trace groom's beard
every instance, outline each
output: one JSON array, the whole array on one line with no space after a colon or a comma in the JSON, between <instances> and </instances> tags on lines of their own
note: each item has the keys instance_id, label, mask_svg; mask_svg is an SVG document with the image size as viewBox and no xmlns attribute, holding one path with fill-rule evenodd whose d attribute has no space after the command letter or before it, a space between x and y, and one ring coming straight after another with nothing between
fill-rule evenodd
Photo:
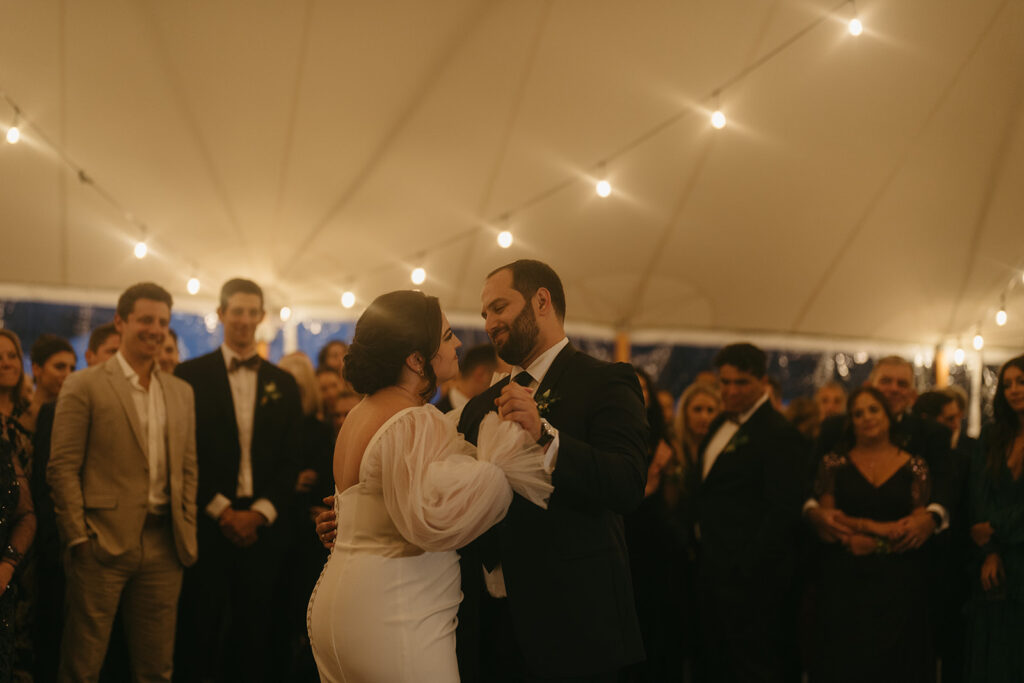
<instances>
[{"instance_id":1,"label":"groom's beard","mask_svg":"<svg viewBox=\"0 0 1024 683\"><path fill-rule=\"evenodd\" d=\"M534 347L539 334L539 330L532 307L527 303L520 314L513 320L504 343L500 345L495 341L495 347L500 358L511 365L522 367L521 363L529 354Z\"/></svg>"}]
</instances>

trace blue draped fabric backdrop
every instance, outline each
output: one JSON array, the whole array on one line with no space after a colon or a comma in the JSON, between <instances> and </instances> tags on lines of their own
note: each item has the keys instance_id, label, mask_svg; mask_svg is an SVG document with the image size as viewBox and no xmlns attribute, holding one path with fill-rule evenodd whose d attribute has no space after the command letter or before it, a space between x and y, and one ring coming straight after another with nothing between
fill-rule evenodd
<instances>
[{"instance_id":1,"label":"blue draped fabric backdrop","mask_svg":"<svg viewBox=\"0 0 1024 683\"><path fill-rule=\"evenodd\" d=\"M14 330L19 336L24 346L26 369L30 371L27 355L32 343L39 334L49 332L69 339L79 358L79 368L85 367L84 354L91 329L113 320L115 308L103 306L11 300L0 300L0 326ZM876 359L856 350L819 352L766 348L769 358L769 374L780 381L784 403L800 396L812 396L817 386L834 379L851 388L866 381ZM718 347L674 344L632 345L632 362L648 372L658 386L678 397L701 371L713 369L712 362ZM179 347L182 360L193 358L217 348L223 339L220 325L207 326L203 315L185 312L173 312L171 326L179 336ZM297 346L315 362L319 351L329 340L350 341L355 327L354 321L309 321L297 325ZM614 341L570 335L573 343L583 351L606 360L614 358ZM483 329L453 326L465 349L489 341ZM998 366L985 366L983 378L983 405L988 405L995 388ZM950 382L970 391L970 381L966 367L953 365L950 369ZM284 334L278 328L269 345L269 359L276 362L284 354ZM933 368L918 367L916 379L919 387L934 386L935 376Z\"/></svg>"}]
</instances>

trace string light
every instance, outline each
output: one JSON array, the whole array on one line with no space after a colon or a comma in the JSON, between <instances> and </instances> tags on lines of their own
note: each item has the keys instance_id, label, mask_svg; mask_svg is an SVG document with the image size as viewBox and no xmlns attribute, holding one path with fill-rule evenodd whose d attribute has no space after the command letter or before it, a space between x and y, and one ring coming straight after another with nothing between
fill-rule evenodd
<instances>
[{"instance_id":1,"label":"string light","mask_svg":"<svg viewBox=\"0 0 1024 683\"><path fill-rule=\"evenodd\" d=\"M861 35L863 31L863 25L859 18L855 17L849 21L848 28L849 34L855 37Z\"/></svg>"},{"instance_id":2,"label":"string light","mask_svg":"<svg viewBox=\"0 0 1024 683\"><path fill-rule=\"evenodd\" d=\"M199 278L193 277L188 280L186 287L187 290L190 295L195 295L199 292L200 288L200 283Z\"/></svg>"},{"instance_id":3,"label":"string light","mask_svg":"<svg viewBox=\"0 0 1024 683\"><path fill-rule=\"evenodd\" d=\"M145 258L148 252L148 247L145 241L140 241L135 244L133 252L135 257L140 260Z\"/></svg>"},{"instance_id":4,"label":"string light","mask_svg":"<svg viewBox=\"0 0 1024 683\"><path fill-rule=\"evenodd\" d=\"M1008 316L1005 308L1002 308L996 313L995 318L996 324L1001 327L1007 323Z\"/></svg>"},{"instance_id":5,"label":"string light","mask_svg":"<svg viewBox=\"0 0 1024 683\"><path fill-rule=\"evenodd\" d=\"M984 348L984 339L980 332L974 336L973 341L973 346L975 350L980 351Z\"/></svg>"},{"instance_id":6,"label":"string light","mask_svg":"<svg viewBox=\"0 0 1024 683\"><path fill-rule=\"evenodd\" d=\"M354 293L350 291L347 291L342 294L341 301L343 307L347 309L351 309L355 303L355 297Z\"/></svg>"},{"instance_id":7,"label":"string light","mask_svg":"<svg viewBox=\"0 0 1024 683\"><path fill-rule=\"evenodd\" d=\"M611 187L610 183L606 180L603 179L596 183L596 191L597 195L603 198L608 197L611 193Z\"/></svg>"},{"instance_id":8,"label":"string light","mask_svg":"<svg viewBox=\"0 0 1024 683\"><path fill-rule=\"evenodd\" d=\"M425 269L421 267L417 267L412 271L411 276L411 281L416 285L421 285L425 282L426 274Z\"/></svg>"},{"instance_id":9,"label":"string light","mask_svg":"<svg viewBox=\"0 0 1024 683\"><path fill-rule=\"evenodd\" d=\"M962 347L958 346L954 352L954 360L955 364L959 366L964 364L965 358L965 352Z\"/></svg>"},{"instance_id":10,"label":"string light","mask_svg":"<svg viewBox=\"0 0 1024 683\"><path fill-rule=\"evenodd\" d=\"M501 248L506 249L510 247L513 243L513 236L511 232L507 230L502 230L497 236L497 243Z\"/></svg>"},{"instance_id":11,"label":"string light","mask_svg":"<svg viewBox=\"0 0 1024 683\"><path fill-rule=\"evenodd\" d=\"M20 130L16 124L7 129L6 138L7 143L12 144L16 144L20 139Z\"/></svg>"},{"instance_id":12,"label":"string light","mask_svg":"<svg viewBox=\"0 0 1024 683\"><path fill-rule=\"evenodd\" d=\"M712 113L710 118L711 124L715 129L720 129L724 128L727 122L726 118L723 112L717 109Z\"/></svg>"},{"instance_id":13,"label":"string light","mask_svg":"<svg viewBox=\"0 0 1024 683\"><path fill-rule=\"evenodd\" d=\"M292 316L292 310L289 306L284 306L279 310L279 315L282 322L287 322Z\"/></svg>"}]
</instances>

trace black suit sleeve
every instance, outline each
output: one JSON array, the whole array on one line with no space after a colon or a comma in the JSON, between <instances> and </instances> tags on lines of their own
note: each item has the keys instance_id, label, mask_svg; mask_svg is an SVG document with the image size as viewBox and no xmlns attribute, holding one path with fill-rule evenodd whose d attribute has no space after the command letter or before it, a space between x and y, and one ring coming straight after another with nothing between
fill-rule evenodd
<instances>
[{"instance_id":1,"label":"black suit sleeve","mask_svg":"<svg viewBox=\"0 0 1024 683\"><path fill-rule=\"evenodd\" d=\"M615 364L601 371L608 373L608 381L600 385L594 393L587 415L587 433L585 439L560 431L558 456L552 479L555 489L550 505L566 504L589 509L607 509L621 513L631 512L642 501L646 482L648 429L643 401L638 381L632 369L627 364Z\"/></svg>"},{"instance_id":2,"label":"black suit sleeve","mask_svg":"<svg viewBox=\"0 0 1024 683\"><path fill-rule=\"evenodd\" d=\"M301 462L302 418L301 401L296 383L288 373L280 370L274 380L279 384L282 393L281 408L284 412L284 430L276 441L272 460L271 473L268 479L270 485L266 491L254 491L254 497L258 498L263 497L268 498L279 514L287 509L296 482Z\"/></svg>"}]
</instances>

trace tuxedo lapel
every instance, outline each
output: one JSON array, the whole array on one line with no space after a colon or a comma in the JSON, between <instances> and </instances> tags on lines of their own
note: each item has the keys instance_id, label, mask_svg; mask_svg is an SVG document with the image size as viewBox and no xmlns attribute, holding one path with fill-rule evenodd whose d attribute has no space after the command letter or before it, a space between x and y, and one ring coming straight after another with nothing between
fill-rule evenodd
<instances>
[{"instance_id":1,"label":"tuxedo lapel","mask_svg":"<svg viewBox=\"0 0 1024 683\"><path fill-rule=\"evenodd\" d=\"M175 471L180 465L180 456L184 451L183 445L178 437L178 429L175 427L187 418L179 410L176 394L172 394L170 387L171 381L166 374L160 382L161 389L164 401L166 418L166 431L167 439L166 443L169 472Z\"/></svg>"},{"instance_id":2,"label":"tuxedo lapel","mask_svg":"<svg viewBox=\"0 0 1024 683\"><path fill-rule=\"evenodd\" d=\"M555 386L569 365L571 359L577 352L570 342L556 356L535 393L535 397L538 397Z\"/></svg>"},{"instance_id":3,"label":"tuxedo lapel","mask_svg":"<svg viewBox=\"0 0 1024 683\"><path fill-rule=\"evenodd\" d=\"M107 379L118 398L127 417L132 432L143 455L147 452L146 444L147 440L142 431L141 423L135 407L131 393L132 389L127 378L124 374L117 358L110 358L103 367L107 374Z\"/></svg>"},{"instance_id":4,"label":"tuxedo lapel","mask_svg":"<svg viewBox=\"0 0 1024 683\"><path fill-rule=\"evenodd\" d=\"M238 444L238 433L237 422L234 410L234 403L226 365L222 351L218 349L211 354L210 382L214 391L214 395L219 396L218 404L226 408L226 412L222 417L233 435L233 442Z\"/></svg>"}]
</instances>

